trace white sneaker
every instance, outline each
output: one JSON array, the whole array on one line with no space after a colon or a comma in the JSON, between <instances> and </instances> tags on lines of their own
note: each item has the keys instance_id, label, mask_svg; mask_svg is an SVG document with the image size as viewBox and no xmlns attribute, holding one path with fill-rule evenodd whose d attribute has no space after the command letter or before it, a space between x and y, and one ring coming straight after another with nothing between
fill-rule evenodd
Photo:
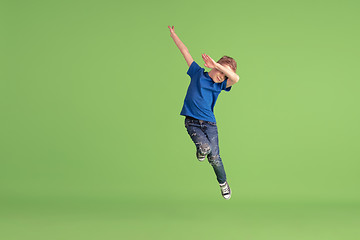
<instances>
[{"instance_id":1,"label":"white sneaker","mask_svg":"<svg viewBox=\"0 0 360 240\"><path fill-rule=\"evenodd\" d=\"M231 191L229 186L227 182L228 181L224 182L226 183L220 184L221 192L222 196L227 200L229 200L231 197Z\"/></svg>"}]
</instances>

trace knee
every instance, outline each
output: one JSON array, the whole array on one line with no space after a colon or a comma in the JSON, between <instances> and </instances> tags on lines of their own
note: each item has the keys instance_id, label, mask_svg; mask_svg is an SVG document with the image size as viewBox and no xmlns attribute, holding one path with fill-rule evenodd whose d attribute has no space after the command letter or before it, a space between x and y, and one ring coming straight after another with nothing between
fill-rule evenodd
<instances>
[{"instance_id":1,"label":"knee","mask_svg":"<svg viewBox=\"0 0 360 240\"><path fill-rule=\"evenodd\" d=\"M219 155L214 155L216 156L208 156L208 162L213 166L217 166L217 167L222 165L222 163L221 159Z\"/></svg>"},{"instance_id":2,"label":"knee","mask_svg":"<svg viewBox=\"0 0 360 240\"><path fill-rule=\"evenodd\" d=\"M199 150L202 155L206 155L210 153L211 151L210 145L206 143L203 144L202 143L199 147Z\"/></svg>"}]
</instances>

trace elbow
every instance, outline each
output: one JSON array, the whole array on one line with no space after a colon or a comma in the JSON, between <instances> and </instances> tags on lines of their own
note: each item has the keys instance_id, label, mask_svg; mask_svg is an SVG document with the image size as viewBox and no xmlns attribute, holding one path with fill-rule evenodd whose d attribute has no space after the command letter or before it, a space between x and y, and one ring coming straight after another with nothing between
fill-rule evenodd
<instances>
[{"instance_id":1,"label":"elbow","mask_svg":"<svg viewBox=\"0 0 360 240\"><path fill-rule=\"evenodd\" d=\"M239 81L240 78L237 74L233 80L235 84L236 83Z\"/></svg>"}]
</instances>

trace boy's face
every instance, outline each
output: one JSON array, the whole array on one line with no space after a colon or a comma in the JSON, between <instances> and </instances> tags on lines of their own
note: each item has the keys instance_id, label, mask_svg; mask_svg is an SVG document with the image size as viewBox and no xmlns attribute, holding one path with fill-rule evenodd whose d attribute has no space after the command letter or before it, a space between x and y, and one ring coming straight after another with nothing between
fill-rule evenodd
<instances>
[{"instance_id":1,"label":"boy's face","mask_svg":"<svg viewBox=\"0 0 360 240\"><path fill-rule=\"evenodd\" d=\"M225 74L222 72L214 68L209 72L209 75L215 83L220 83L222 82L227 78ZM232 71L233 71L230 66L226 65L223 65L223 66L228 68Z\"/></svg>"}]
</instances>

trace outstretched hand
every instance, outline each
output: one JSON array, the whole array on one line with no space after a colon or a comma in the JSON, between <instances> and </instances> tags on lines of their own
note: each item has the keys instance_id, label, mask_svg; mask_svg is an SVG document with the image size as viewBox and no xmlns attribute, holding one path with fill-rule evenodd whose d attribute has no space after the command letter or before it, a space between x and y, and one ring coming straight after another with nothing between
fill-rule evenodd
<instances>
[{"instance_id":1,"label":"outstretched hand","mask_svg":"<svg viewBox=\"0 0 360 240\"><path fill-rule=\"evenodd\" d=\"M204 66L208 68L215 68L216 64L216 62L209 56L205 54L202 54L202 57L205 63Z\"/></svg>"}]
</instances>

